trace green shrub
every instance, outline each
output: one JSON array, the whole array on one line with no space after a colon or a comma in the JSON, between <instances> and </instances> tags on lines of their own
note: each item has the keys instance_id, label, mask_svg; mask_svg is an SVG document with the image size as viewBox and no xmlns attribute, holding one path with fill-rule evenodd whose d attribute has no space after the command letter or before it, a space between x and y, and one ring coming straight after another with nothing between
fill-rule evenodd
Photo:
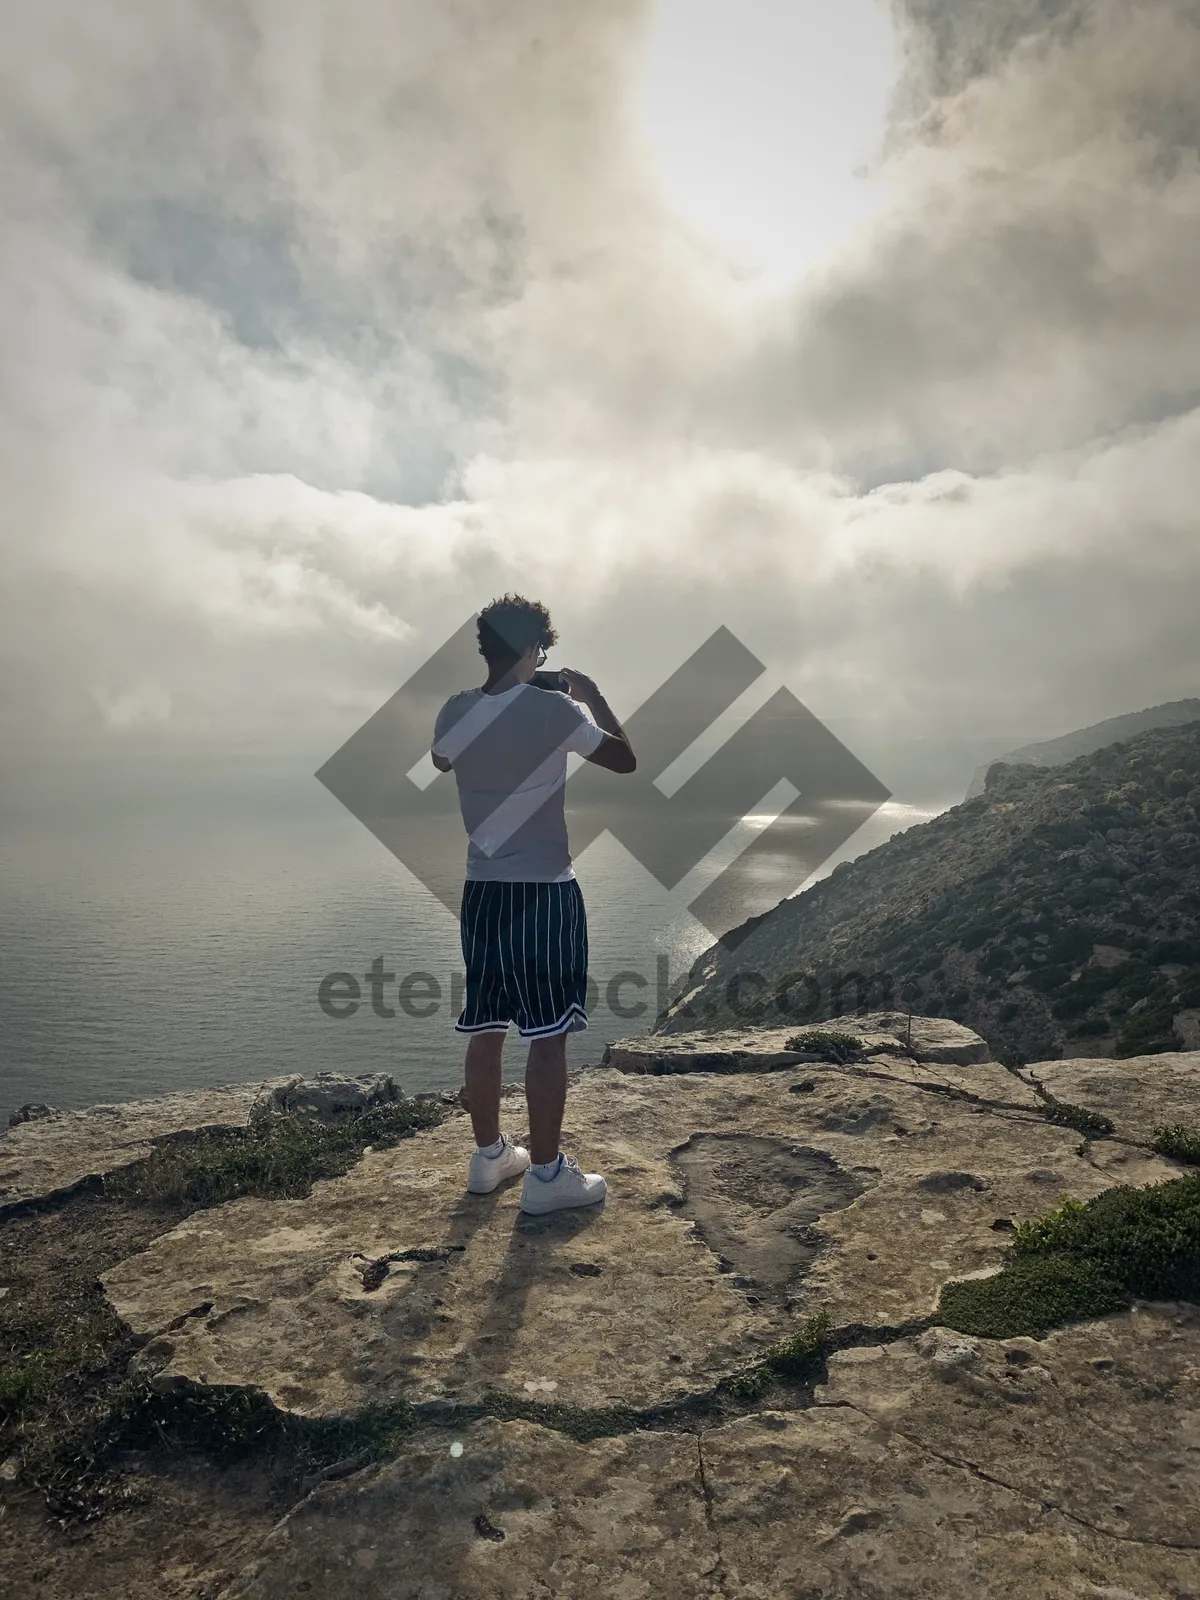
<instances>
[{"instance_id":1,"label":"green shrub","mask_svg":"<svg viewBox=\"0 0 1200 1600\"><path fill-rule=\"evenodd\" d=\"M1116 891L1101 884L1085 883L1064 892L1062 901L1066 907L1077 912L1083 912L1101 909L1112 900Z\"/></svg>"},{"instance_id":2,"label":"green shrub","mask_svg":"<svg viewBox=\"0 0 1200 1600\"><path fill-rule=\"evenodd\" d=\"M831 1062L840 1063L851 1060L861 1054L863 1047L862 1039L856 1035L837 1030L809 1029L786 1040L786 1048L816 1054Z\"/></svg>"},{"instance_id":3,"label":"green shrub","mask_svg":"<svg viewBox=\"0 0 1200 1600\"><path fill-rule=\"evenodd\" d=\"M34 1351L0 1365L0 1420L21 1415L28 1407L45 1398L53 1382L52 1364L46 1352Z\"/></svg>"},{"instance_id":4,"label":"green shrub","mask_svg":"<svg viewBox=\"0 0 1200 1600\"><path fill-rule=\"evenodd\" d=\"M1134 1298L1197 1300L1200 1296L1200 1172L1142 1188L1121 1187L1108 1190L1085 1203L1070 1198L1048 1216L1017 1225L1010 1264L992 1278L947 1285L941 1294L938 1316L948 1326L983 1337L1043 1336L1051 1327L1108 1314L1129 1305Z\"/></svg>"},{"instance_id":5,"label":"green shrub","mask_svg":"<svg viewBox=\"0 0 1200 1600\"><path fill-rule=\"evenodd\" d=\"M1200 1132L1181 1124L1159 1126L1156 1130L1151 1148L1160 1154L1200 1167Z\"/></svg>"},{"instance_id":6,"label":"green shrub","mask_svg":"<svg viewBox=\"0 0 1200 1600\"><path fill-rule=\"evenodd\" d=\"M805 1385L821 1376L827 1351L831 1324L828 1313L820 1312L806 1319L796 1333L770 1349L761 1361L730 1378L724 1386L732 1397L742 1402L751 1402L761 1398L775 1377L788 1384Z\"/></svg>"},{"instance_id":7,"label":"green shrub","mask_svg":"<svg viewBox=\"0 0 1200 1600\"><path fill-rule=\"evenodd\" d=\"M1095 1003L1093 996L1080 990L1078 985L1072 984L1052 1005L1052 1014L1059 1020L1067 1021L1084 1015L1092 1009Z\"/></svg>"},{"instance_id":8,"label":"green shrub","mask_svg":"<svg viewBox=\"0 0 1200 1600\"><path fill-rule=\"evenodd\" d=\"M831 1325L828 1313L821 1311L808 1318L796 1333L773 1348L764 1359L764 1365L781 1378L793 1383L805 1383L818 1375L824 1361Z\"/></svg>"},{"instance_id":9,"label":"green shrub","mask_svg":"<svg viewBox=\"0 0 1200 1600\"><path fill-rule=\"evenodd\" d=\"M958 1331L978 1337L1003 1339L1021 1336L1040 1338L1059 1325L1103 1316L1128 1307L1132 1298L1091 1264L1059 1259L1037 1259L1016 1263L990 1278L949 1284L941 1292L937 1320Z\"/></svg>"},{"instance_id":10,"label":"green shrub","mask_svg":"<svg viewBox=\"0 0 1200 1600\"><path fill-rule=\"evenodd\" d=\"M122 1326L105 1300L68 1300L58 1315L39 1310L29 1315L20 1299L0 1299L0 1419L15 1418L41 1406L65 1385L105 1364L114 1337Z\"/></svg>"},{"instance_id":11,"label":"green shrub","mask_svg":"<svg viewBox=\"0 0 1200 1600\"><path fill-rule=\"evenodd\" d=\"M1152 1007L1126 1020L1116 1040L1114 1054L1119 1057L1125 1057L1179 1051L1183 1046L1182 1037L1174 1031L1173 1022L1174 1005Z\"/></svg>"},{"instance_id":12,"label":"green shrub","mask_svg":"<svg viewBox=\"0 0 1200 1600\"><path fill-rule=\"evenodd\" d=\"M1047 948L1047 956L1050 961L1058 964L1075 963L1085 960L1091 956L1094 941L1091 933L1083 928L1077 926L1064 930L1053 938L1051 943Z\"/></svg>"},{"instance_id":13,"label":"green shrub","mask_svg":"<svg viewBox=\"0 0 1200 1600\"><path fill-rule=\"evenodd\" d=\"M1194 941L1184 938L1168 938L1159 941L1151 948L1149 959L1153 965L1172 964L1190 965L1200 959L1200 949Z\"/></svg>"},{"instance_id":14,"label":"green shrub","mask_svg":"<svg viewBox=\"0 0 1200 1600\"><path fill-rule=\"evenodd\" d=\"M1086 1203L1068 1199L1060 1209L1040 1219L1017 1226L1013 1249L1021 1257L1067 1256L1092 1263L1136 1296L1164 1299L1194 1299L1200 1291L1200 1177L1199 1173L1140 1188L1123 1186L1107 1190Z\"/></svg>"},{"instance_id":15,"label":"green shrub","mask_svg":"<svg viewBox=\"0 0 1200 1600\"><path fill-rule=\"evenodd\" d=\"M729 1380L728 1387L730 1394L740 1401L749 1402L760 1398L770 1385L772 1376L770 1368L765 1365L759 1365L737 1375Z\"/></svg>"},{"instance_id":16,"label":"green shrub","mask_svg":"<svg viewBox=\"0 0 1200 1600\"><path fill-rule=\"evenodd\" d=\"M1119 969L1096 966L1084 969L1071 983L1072 991L1086 995L1091 999L1098 999L1112 990L1118 981Z\"/></svg>"},{"instance_id":17,"label":"green shrub","mask_svg":"<svg viewBox=\"0 0 1200 1600\"><path fill-rule=\"evenodd\" d=\"M1049 965L1031 973L1025 982L1029 987L1040 993L1049 993L1071 982L1071 969L1063 965Z\"/></svg>"},{"instance_id":18,"label":"green shrub","mask_svg":"<svg viewBox=\"0 0 1200 1600\"><path fill-rule=\"evenodd\" d=\"M1113 1121L1101 1113L1056 1099L1043 1090L1044 1101L1043 1114L1047 1120L1055 1124L1072 1128L1091 1138L1103 1138L1111 1136L1114 1131Z\"/></svg>"},{"instance_id":19,"label":"green shrub","mask_svg":"<svg viewBox=\"0 0 1200 1600\"><path fill-rule=\"evenodd\" d=\"M1129 960L1116 970L1117 986L1122 994L1135 1001L1151 990L1160 979L1149 964L1139 956Z\"/></svg>"}]
</instances>

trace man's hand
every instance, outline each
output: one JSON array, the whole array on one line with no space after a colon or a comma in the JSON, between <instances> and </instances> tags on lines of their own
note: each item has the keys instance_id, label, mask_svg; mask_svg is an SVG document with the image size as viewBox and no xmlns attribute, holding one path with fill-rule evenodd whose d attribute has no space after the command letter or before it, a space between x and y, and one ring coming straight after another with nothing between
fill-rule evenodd
<instances>
[{"instance_id":1,"label":"man's hand","mask_svg":"<svg viewBox=\"0 0 1200 1600\"><path fill-rule=\"evenodd\" d=\"M630 773L636 770L636 760L626 734L595 682L590 677L573 669L564 668L559 670L570 697L586 706L605 736L602 744L585 759L595 764L617 773Z\"/></svg>"},{"instance_id":2,"label":"man's hand","mask_svg":"<svg viewBox=\"0 0 1200 1600\"><path fill-rule=\"evenodd\" d=\"M559 673L567 686L569 696L590 707L593 702L601 697L598 687L590 677L574 669L562 668Z\"/></svg>"}]
</instances>

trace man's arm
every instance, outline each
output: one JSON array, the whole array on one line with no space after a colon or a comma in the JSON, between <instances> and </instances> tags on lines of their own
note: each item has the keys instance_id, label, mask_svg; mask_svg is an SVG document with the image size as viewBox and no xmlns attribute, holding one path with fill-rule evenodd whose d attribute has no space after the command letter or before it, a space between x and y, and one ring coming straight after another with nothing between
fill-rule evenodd
<instances>
[{"instance_id":1,"label":"man's arm","mask_svg":"<svg viewBox=\"0 0 1200 1600\"><path fill-rule=\"evenodd\" d=\"M435 720L430 752L431 758L437 770L444 773L452 770L452 761L438 748L444 735L450 701L440 709Z\"/></svg>"},{"instance_id":2,"label":"man's arm","mask_svg":"<svg viewBox=\"0 0 1200 1600\"><path fill-rule=\"evenodd\" d=\"M586 706L605 736L597 748L584 758L615 773L627 774L636 770L636 759L626 733L592 678L565 667L560 673L572 698Z\"/></svg>"}]
</instances>

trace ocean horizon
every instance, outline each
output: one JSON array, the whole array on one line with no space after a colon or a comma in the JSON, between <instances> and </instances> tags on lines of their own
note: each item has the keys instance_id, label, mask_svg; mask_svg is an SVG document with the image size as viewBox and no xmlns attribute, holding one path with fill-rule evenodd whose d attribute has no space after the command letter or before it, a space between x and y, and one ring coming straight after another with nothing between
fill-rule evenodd
<instances>
[{"instance_id":1,"label":"ocean horizon","mask_svg":"<svg viewBox=\"0 0 1200 1600\"><path fill-rule=\"evenodd\" d=\"M0 922L0 1016L3 1020L2 1114L30 1101L70 1108L294 1074L390 1072L408 1094L455 1088L461 1080L462 1037L453 1032L463 972L456 919L320 785L306 776L281 795L275 783L197 787L185 794L77 792L73 806L19 808L0 831L0 868L7 886ZM688 901L751 836L753 818L670 893L612 838L604 835L574 860L588 910L591 971L598 997L587 1029L569 1040L571 1064L596 1063L609 1040L647 1031L671 989L713 938L687 911ZM956 797L887 803L813 878L946 808ZM506 1050L505 1077L520 1079L526 1052L513 1027Z\"/></svg>"}]
</instances>

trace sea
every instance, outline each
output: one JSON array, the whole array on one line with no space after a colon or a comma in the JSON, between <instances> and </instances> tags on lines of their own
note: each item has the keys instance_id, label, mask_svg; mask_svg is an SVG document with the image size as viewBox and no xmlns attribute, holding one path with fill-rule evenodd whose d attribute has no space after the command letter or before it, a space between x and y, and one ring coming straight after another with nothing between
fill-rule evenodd
<instances>
[{"instance_id":1,"label":"sea","mask_svg":"<svg viewBox=\"0 0 1200 1600\"><path fill-rule=\"evenodd\" d=\"M29 1101L70 1108L294 1074L390 1072L406 1093L455 1088L461 1081L462 1038L453 1032L463 981L456 919L305 770L260 773L245 767L219 781L198 770L185 783L80 771L54 785L45 801L15 805L0 825L0 1116ZM739 850L766 818L750 819L676 888L668 892L611 836L602 836L574 862L587 904L594 997L588 1030L571 1036L572 1065L597 1063L608 1040L648 1031L660 1006L713 936L687 910L706 880ZM812 877L957 803L958 792L890 801ZM513 1028L506 1049L505 1078L520 1079L525 1052Z\"/></svg>"}]
</instances>

